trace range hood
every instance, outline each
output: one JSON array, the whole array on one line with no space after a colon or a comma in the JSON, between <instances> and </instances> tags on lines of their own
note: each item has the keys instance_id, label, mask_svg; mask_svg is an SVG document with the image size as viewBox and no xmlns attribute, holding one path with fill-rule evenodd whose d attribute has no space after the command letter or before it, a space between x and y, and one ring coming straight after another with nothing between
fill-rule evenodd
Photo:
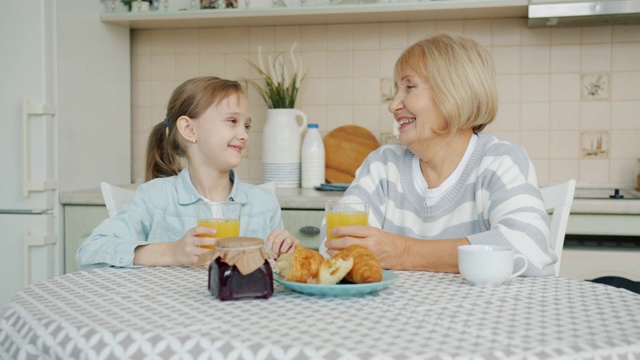
<instances>
[{"instance_id":1,"label":"range hood","mask_svg":"<svg viewBox=\"0 0 640 360\"><path fill-rule=\"evenodd\" d=\"M598 0L594 1L582 0L530 0L528 8L528 27L580 26L624 24L640 24L640 0Z\"/></svg>"}]
</instances>

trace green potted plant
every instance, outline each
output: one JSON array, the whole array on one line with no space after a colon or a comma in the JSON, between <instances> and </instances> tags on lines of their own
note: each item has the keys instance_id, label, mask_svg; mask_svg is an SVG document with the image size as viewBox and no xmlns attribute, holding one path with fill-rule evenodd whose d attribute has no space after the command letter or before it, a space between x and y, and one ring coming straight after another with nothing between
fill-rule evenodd
<instances>
[{"instance_id":1,"label":"green potted plant","mask_svg":"<svg viewBox=\"0 0 640 360\"><path fill-rule=\"evenodd\" d=\"M266 85L262 86L250 79L249 82L258 92L265 102L269 109L273 109L294 108L299 88L304 77L303 70L303 64L300 56L295 56L295 49L298 43L294 43L289 52L288 60L282 52L274 56L268 55L268 67L265 69L260 46L258 51L259 61L259 65L249 62L252 68L257 71L264 81ZM289 70L288 62L292 64Z\"/></svg>"}]
</instances>

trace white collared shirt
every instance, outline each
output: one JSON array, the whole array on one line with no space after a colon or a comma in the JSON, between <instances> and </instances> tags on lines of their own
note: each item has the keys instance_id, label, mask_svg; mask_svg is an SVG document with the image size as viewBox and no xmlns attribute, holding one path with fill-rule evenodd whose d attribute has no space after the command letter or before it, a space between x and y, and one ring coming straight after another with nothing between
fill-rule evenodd
<instances>
[{"instance_id":1,"label":"white collared shirt","mask_svg":"<svg viewBox=\"0 0 640 360\"><path fill-rule=\"evenodd\" d=\"M474 133L470 140L462 159L454 171L440 186L430 189L421 171L419 157L414 155L412 166L412 173L415 187L423 198L424 197L426 205L433 205L458 181L476 146L478 139L478 135Z\"/></svg>"}]
</instances>

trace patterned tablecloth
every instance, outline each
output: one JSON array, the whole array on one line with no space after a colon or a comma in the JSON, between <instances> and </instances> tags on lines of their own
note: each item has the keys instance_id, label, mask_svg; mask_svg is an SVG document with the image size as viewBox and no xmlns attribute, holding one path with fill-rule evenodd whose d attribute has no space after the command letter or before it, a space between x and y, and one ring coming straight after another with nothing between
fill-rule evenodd
<instances>
[{"instance_id":1,"label":"patterned tablecloth","mask_svg":"<svg viewBox=\"0 0 640 360\"><path fill-rule=\"evenodd\" d=\"M540 278L517 278L496 288L479 288L468 285L459 275L422 272L397 272L400 280L377 293L361 297L343 298L309 296L293 292L276 283L274 296L266 300L219 301L208 294L206 270L181 267L166 268L104 269L72 273L30 286L16 295L0 322L0 358L17 359L207 359L211 358L260 359L339 358L343 359L472 358L640 358L640 296L625 290L598 284L552 277Z\"/></svg>"}]
</instances>

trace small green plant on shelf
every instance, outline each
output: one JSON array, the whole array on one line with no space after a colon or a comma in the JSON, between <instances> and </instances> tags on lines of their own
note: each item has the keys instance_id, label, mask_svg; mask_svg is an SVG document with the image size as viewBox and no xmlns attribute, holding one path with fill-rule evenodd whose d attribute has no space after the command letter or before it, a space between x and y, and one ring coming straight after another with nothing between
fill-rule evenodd
<instances>
[{"instance_id":1,"label":"small green plant on shelf","mask_svg":"<svg viewBox=\"0 0 640 360\"><path fill-rule=\"evenodd\" d=\"M304 77L302 59L294 53L297 43L293 43L288 55L291 68L287 65L287 59L283 53L279 53L273 57L269 54L267 63L268 67L264 67L261 48L258 48L259 64L249 63L252 68L257 72L264 81L265 85L263 86L250 79L249 83L257 90L269 109L290 108L294 108L300 85Z\"/></svg>"},{"instance_id":2,"label":"small green plant on shelf","mask_svg":"<svg viewBox=\"0 0 640 360\"><path fill-rule=\"evenodd\" d=\"M121 1L130 11L133 4L139 1L142 2L150 3L152 1L148 0L121 0Z\"/></svg>"}]
</instances>

